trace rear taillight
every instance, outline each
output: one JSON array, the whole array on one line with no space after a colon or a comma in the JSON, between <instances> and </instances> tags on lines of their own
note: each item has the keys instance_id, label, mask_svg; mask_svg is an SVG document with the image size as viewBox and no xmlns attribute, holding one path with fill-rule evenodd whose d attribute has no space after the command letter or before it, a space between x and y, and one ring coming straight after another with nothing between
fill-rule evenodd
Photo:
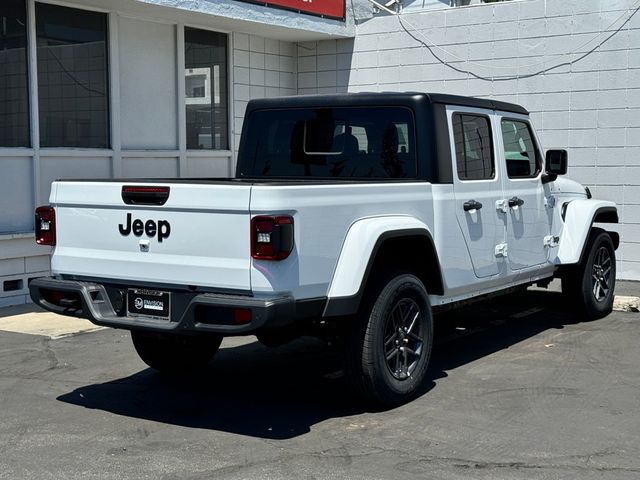
<instances>
[{"instance_id":1,"label":"rear taillight","mask_svg":"<svg viewBox=\"0 0 640 480\"><path fill-rule=\"evenodd\" d=\"M282 260L287 258L290 254L293 248L294 242L294 231L293 218L290 216L258 216L251 219L251 242L252 258L262 260Z\"/></svg>"},{"instance_id":2,"label":"rear taillight","mask_svg":"<svg viewBox=\"0 0 640 480\"><path fill-rule=\"evenodd\" d=\"M52 246L56 244L56 235L55 212L54 208L50 206L39 206L35 212L35 227L36 243L40 245L50 245Z\"/></svg>"}]
</instances>

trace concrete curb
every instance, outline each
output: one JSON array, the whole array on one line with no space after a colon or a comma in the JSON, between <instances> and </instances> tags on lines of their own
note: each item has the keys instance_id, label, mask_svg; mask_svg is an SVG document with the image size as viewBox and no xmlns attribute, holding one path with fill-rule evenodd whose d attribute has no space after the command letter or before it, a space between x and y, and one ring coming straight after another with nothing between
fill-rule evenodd
<instances>
[{"instance_id":1,"label":"concrete curb","mask_svg":"<svg viewBox=\"0 0 640 480\"><path fill-rule=\"evenodd\" d=\"M634 296L615 296L614 300L613 309L614 311L627 312L640 312L640 297Z\"/></svg>"}]
</instances>

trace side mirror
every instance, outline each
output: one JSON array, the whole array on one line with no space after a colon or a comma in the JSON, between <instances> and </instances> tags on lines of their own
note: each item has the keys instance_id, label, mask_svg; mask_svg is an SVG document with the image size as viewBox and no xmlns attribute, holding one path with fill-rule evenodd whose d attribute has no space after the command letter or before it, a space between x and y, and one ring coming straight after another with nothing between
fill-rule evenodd
<instances>
[{"instance_id":1,"label":"side mirror","mask_svg":"<svg viewBox=\"0 0 640 480\"><path fill-rule=\"evenodd\" d=\"M546 155L546 173L556 175L564 175L567 173L568 159L568 155L566 150L562 149L556 149L554 150L547 150Z\"/></svg>"}]
</instances>

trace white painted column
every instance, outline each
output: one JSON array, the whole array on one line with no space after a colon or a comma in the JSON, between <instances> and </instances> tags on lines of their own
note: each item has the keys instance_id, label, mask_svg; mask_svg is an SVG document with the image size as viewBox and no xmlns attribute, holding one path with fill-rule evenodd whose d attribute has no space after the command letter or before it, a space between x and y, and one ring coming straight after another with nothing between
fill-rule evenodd
<instances>
[{"instance_id":1,"label":"white painted column","mask_svg":"<svg viewBox=\"0 0 640 480\"><path fill-rule=\"evenodd\" d=\"M176 49L176 55L177 77L176 81L177 89L177 122L178 140L179 162L178 177L187 177L188 175L186 129L186 108L185 75L185 51L184 24L178 23L176 26Z\"/></svg>"},{"instance_id":2,"label":"white painted column","mask_svg":"<svg viewBox=\"0 0 640 480\"><path fill-rule=\"evenodd\" d=\"M122 176L121 134L121 117L119 55L118 24L118 14L111 11L108 15L108 38L109 74L110 96L109 100L110 110L110 128L111 148L113 152L111 169L113 177L117 178Z\"/></svg>"},{"instance_id":3,"label":"white painted column","mask_svg":"<svg viewBox=\"0 0 640 480\"><path fill-rule=\"evenodd\" d=\"M32 171L33 177L33 186L34 190L33 195L36 208L48 199L41 199L40 160L40 143L39 120L38 93L37 54L36 22L35 17L35 0L27 0L26 4L27 12L27 31L28 73L28 78L30 117L30 123L31 145L33 149Z\"/></svg>"}]
</instances>

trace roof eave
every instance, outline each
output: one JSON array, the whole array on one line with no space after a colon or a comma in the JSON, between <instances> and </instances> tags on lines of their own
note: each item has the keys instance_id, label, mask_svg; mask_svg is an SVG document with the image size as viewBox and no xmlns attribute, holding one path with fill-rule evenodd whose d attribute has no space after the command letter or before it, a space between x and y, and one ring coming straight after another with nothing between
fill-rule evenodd
<instances>
[{"instance_id":1,"label":"roof eave","mask_svg":"<svg viewBox=\"0 0 640 480\"><path fill-rule=\"evenodd\" d=\"M232 0L136 0L134 2L166 8L177 9L191 16L197 16L208 24L229 30L249 33L270 38L278 38L279 40L297 42L323 40L334 38L351 38L355 36L355 25L352 14L348 8L346 17L344 21L326 18L292 11Z\"/></svg>"}]
</instances>

